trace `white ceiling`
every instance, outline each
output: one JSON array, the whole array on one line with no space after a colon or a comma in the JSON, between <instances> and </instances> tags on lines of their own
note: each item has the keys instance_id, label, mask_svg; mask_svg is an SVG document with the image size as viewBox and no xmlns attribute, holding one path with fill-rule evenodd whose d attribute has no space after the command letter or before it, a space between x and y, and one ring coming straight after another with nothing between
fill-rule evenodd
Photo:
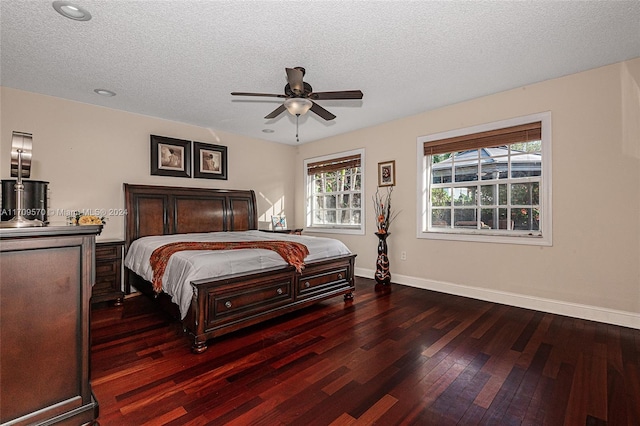
<instances>
[{"instance_id":1,"label":"white ceiling","mask_svg":"<svg viewBox=\"0 0 640 426\"><path fill-rule=\"evenodd\" d=\"M295 117L285 113L270 121L263 118L283 101L278 98L254 98L230 96L231 91L282 93L286 82L285 67L306 67L305 81L316 91L363 90L363 100L317 101L338 117L328 123L311 112L300 118L300 144L490 94L640 56L640 1L356 1L70 0L91 12L92 19L83 23L62 17L47 0L0 0L0 85L9 87L186 123L286 144L295 144ZM118 95L108 99L92 92L98 88L112 90Z\"/></svg>"}]
</instances>

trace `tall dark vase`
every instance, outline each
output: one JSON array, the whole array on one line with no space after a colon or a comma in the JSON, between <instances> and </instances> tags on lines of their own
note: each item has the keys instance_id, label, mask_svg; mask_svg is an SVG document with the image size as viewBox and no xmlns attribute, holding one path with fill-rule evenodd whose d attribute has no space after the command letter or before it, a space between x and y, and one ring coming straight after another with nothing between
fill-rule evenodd
<instances>
[{"instance_id":1,"label":"tall dark vase","mask_svg":"<svg viewBox=\"0 0 640 426\"><path fill-rule=\"evenodd\" d=\"M375 291L389 291L390 289L391 275L389 269L389 260L387 254L387 244L386 240L390 233L375 233L379 240L377 250L378 254L376 264L375 280L376 282Z\"/></svg>"}]
</instances>

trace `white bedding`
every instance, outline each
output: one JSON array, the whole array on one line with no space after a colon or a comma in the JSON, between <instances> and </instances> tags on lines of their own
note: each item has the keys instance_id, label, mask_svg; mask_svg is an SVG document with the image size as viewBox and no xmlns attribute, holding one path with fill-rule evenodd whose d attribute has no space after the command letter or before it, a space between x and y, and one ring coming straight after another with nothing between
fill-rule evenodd
<instances>
[{"instance_id":1,"label":"white bedding","mask_svg":"<svg viewBox=\"0 0 640 426\"><path fill-rule=\"evenodd\" d=\"M217 277L238 273L252 272L274 267L286 266L287 262L276 252L268 249L234 249L230 250L202 250L184 251L176 253L169 260L162 282L164 292L172 297L172 301L179 306L182 318L184 318L189 308L194 293L190 283L199 279ZM329 257L350 254L349 249L340 241L328 238L263 232L253 230L238 232L220 232L181 234L144 237L132 242L125 259L125 266L146 280L152 282L153 274L149 261L150 256L155 249L168 243L193 241L202 242L258 241L281 240L298 242L306 245L310 253L305 259L305 263Z\"/></svg>"}]
</instances>

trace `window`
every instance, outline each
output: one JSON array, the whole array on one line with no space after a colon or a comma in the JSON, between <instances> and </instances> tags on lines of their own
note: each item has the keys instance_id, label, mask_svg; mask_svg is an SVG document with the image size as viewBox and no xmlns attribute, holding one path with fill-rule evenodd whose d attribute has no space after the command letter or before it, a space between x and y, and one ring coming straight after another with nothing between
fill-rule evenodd
<instances>
[{"instance_id":1,"label":"window","mask_svg":"<svg viewBox=\"0 0 640 426\"><path fill-rule=\"evenodd\" d=\"M551 245L551 147L550 112L418 138L419 184L422 199L420 203L418 237L423 238L500 242L541 245Z\"/></svg>"},{"instance_id":2,"label":"window","mask_svg":"<svg viewBox=\"0 0 640 426\"><path fill-rule=\"evenodd\" d=\"M314 232L326 232L364 234L364 207L362 200L364 181L363 159L365 150L355 150L338 154L305 160L304 165L306 172L306 217L307 227L312 228Z\"/></svg>"}]
</instances>

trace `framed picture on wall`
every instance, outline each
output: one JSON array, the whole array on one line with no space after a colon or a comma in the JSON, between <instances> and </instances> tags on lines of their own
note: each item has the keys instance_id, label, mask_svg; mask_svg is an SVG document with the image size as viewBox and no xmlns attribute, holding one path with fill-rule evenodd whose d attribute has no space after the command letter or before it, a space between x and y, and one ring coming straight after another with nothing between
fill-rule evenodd
<instances>
[{"instance_id":1,"label":"framed picture on wall","mask_svg":"<svg viewBox=\"0 0 640 426\"><path fill-rule=\"evenodd\" d=\"M227 147L225 146L209 144L198 142L194 142L194 178L203 178L227 180Z\"/></svg>"},{"instance_id":2,"label":"framed picture on wall","mask_svg":"<svg viewBox=\"0 0 640 426\"><path fill-rule=\"evenodd\" d=\"M395 186L395 160L378 163L378 187L387 186Z\"/></svg>"},{"instance_id":3,"label":"framed picture on wall","mask_svg":"<svg viewBox=\"0 0 640 426\"><path fill-rule=\"evenodd\" d=\"M150 135L151 147L151 156L150 165L151 175L169 176L178 177L191 177L191 141L176 139L162 136Z\"/></svg>"}]
</instances>

